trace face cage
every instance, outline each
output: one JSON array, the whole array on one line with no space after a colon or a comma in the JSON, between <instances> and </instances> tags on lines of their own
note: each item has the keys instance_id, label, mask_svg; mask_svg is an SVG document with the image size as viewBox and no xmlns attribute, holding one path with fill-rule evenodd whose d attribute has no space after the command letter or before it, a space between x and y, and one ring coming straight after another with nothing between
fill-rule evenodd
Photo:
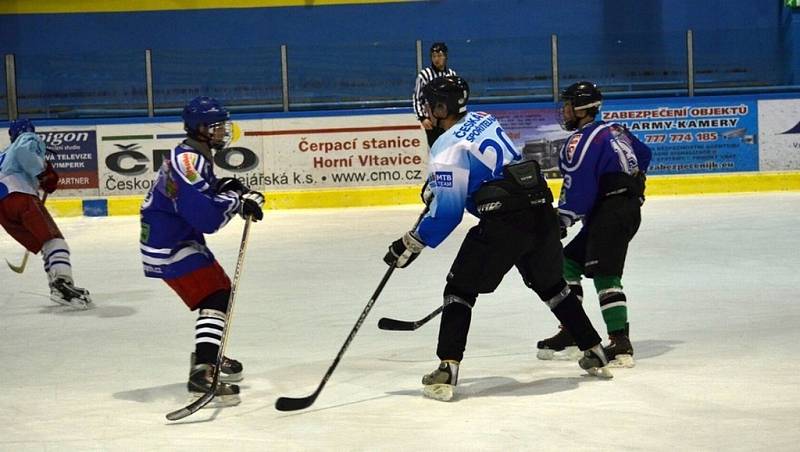
<instances>
[{"instance_id":1,"label":"face cage","mask_svg":"<svg viewBox=\"0 0 800 452\"><path fill-rule=\"evenodd\" d=\"M231 142L233 134L232 122L228 121L221 122L215 123L207 125L207 132L206 136L208 139L209 144L212 149L219 150L223 149ZM218 139L216 137L217 135L216 130L221 127L223 127L222 137Z\"/></svg>"},{"instance_id":2,"label":"face cage","mask_svg":"<svg viewBox=\"0 0 800 452\"><path fill-rule=\"evenodd\" d=\"M559 123L562 129L566 131L573 131L577 129L578 119L572 106L572 99L562 99L562 101L557 104L556 109L557 107L556 116L558 117ZM564 112L567 107L571 109L572 113L572 118L569 122L565 117Z\"/></svg>"}]
</instances>

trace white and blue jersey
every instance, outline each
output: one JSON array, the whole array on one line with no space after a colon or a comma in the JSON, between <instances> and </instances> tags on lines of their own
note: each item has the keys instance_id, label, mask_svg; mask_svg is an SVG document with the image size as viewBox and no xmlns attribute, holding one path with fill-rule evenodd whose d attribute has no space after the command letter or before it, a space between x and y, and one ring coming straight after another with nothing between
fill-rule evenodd
<instances>
[{"instance_id":1,"label":"white and blue jersey","mask_svg":"<svg viewBox=\"0 0 800 452\"><path fill-rule=\"evenodd\" d=\"M572 224L589 215L602 193L599 193L599 182L602 175L609 173L621 172L631 175L646 172L651 160L651 150L623 127L619 124L597 121L585 125L569 137L564 144L559 154L559 167L564 178L559 203L559 215L566 218Z\"/></svg>"},{"instance_id":2,"label":"white and blue jersey","mask_svg":"<svg viewBox=\"0 0 800 452\"><path fill-rule=\"evenodd\" d=\"M437 139L430 151L428 181L434 196L428 211L416 229L416 234L427 246L436 247L450 234L461 221L465 209L477 216L473 195L483 183L503 178L503 167L509 164L519 162L521 157L495 117L485 112L469 112Z\"/></svg>"},{"instance_id":3,"label":"white and blue jersey","mask_svg":"<svg viewBox=\"0 0 800 452\"><path fill-rule=\"evenodd\" d=\"M178 277L213 263L215 259L205 242L204 234L215 232L228 223L238 210L240 201L236 192L215 193L215 185L217 180L213 172L213 163L210 155L205 155L184 142L173 150L161 166L153 186L146 196L141 209L142 230L139 243L146 277L169 279Z\"/></svg>"},{"instance_id":4,"label":"white and blue jersey","mask_svg":"<svg viewBox=\"0 0 800 452\"><path fill-rule=\"evenodd\" d=\"M40 137L32 132L26 132L19 135L16 140L0 153L0 200L13 192L25 193L38 196L39 181L36 177L46 169L46 146Z\"/></svg>"}]
</instances>

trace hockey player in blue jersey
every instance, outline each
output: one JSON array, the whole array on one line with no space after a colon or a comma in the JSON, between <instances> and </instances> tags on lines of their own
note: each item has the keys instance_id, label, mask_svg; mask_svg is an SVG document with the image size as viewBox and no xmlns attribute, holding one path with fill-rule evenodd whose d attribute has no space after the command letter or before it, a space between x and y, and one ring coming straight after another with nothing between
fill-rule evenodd
<instances>
[{"instance_id":1,"label":"hockey player in blue jersey","mask_svg":"<svg viewBox=\"0 0 800 452\"><path fill-rule=\"evenodd\" d=\"M629 243L637 232L641 221L640 207L644 200L645 175L651 159L651 150L621 125L595 120L602 102L602 93L592 82L582 81L571 85L562 92L562 126L566 130L575 132L565 141L559 156L559 166L564 178L558 209L563 235L567 228L578 222L583 224L581 230L564 248L565 259L564 276L572 291L582 297L581 275L593 278L604 320L609 334L610 344L604 349L612 367L634 367L633 348L630 341L626 296L622 289L621 279ZM540 360L569 357L569 348L576 344L568 329L562 328L556 335L538 343Z\"/></svg>"},{"instance_id":2,"label":"hockey player in blue jersey","mask_svg":"<svg viewBox=\"0 0 800 452\"><path fill-rule=\"evenodd\" d=\"M210 389L224 327L231 288L230 280L206 244L204 234L214 233L228 223L237 213L244 218L251 216L255 222L262 219L263 194L251 190L235 178L216 178L213 169L213 152L224 148L231 138L231 127L228 111L215 99L202 96L191 100L183 109L182 116L187 137L165 159L156 177L156 181L144 200L141 210L141 231L140 244L145 276L163 279L192 311L199 311L195 329L195 351L191 357L188 391L195 394L205 393ZM243 367L238 361L224 357L220 365L221 384L217 387L216 407L239 404L239 386L228 382L241 380Z\"/></svg>"},{"instance_id":3,"label":"hockey player in blue jersey","mask_svg":"<svg viewBox=\"0 0 800 452\"><path fill-rule=\"evenodd\" d=\"M392 244L383 260L402 269L410 264L426 246L437 247L461 221L465 209L480 219L479 224L469 230L447 276L438 340L437 355L441 361L437 369L422 378L425 396L444 401L452 400L460 366L466 345L473 307L479 294L493 292L510 269L516 267L526 283L544 302L573 335L586 353L579 365L594 375L610 377L600 337L562 276L562 249L559 237L558 218L552 205L552 195L536 161L521 162L521 157L495 117L485 112L467 112L468 85L460 76L449 76L435 79L426 87L425 94L431 113L445 131L435 142L430 152L428 181L422 193L430 208L417 227Z\"/></svg>"},{"instance_id":4,"label":"hockey player in blue jersey","mask_svg":"<svg viewBox=\"0 0 800 452\"><path fill-rule=\"evenodd\" d=\"M92 301L88 290L75 286L73 281L70 250L64 237L39 196L39 189L48 194L53 193L57 188L59 178L51 163L46 160L46 145L35 132L35 126L27 119L20 119L11 122L9 129L11 144L0 153L0 223L9 234L30 252L35 254L41 252L50 288L50 300L66 306L85 309L91 306Z\"/></svg>"}]
</instances>

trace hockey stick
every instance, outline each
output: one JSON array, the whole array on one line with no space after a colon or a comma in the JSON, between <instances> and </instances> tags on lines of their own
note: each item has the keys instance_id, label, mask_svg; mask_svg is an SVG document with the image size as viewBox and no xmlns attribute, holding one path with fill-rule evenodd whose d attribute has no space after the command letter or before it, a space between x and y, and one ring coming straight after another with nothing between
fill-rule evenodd
<instances>
[{"instance_id":1,"label":"hockey stick","mask_svg":"<svg viewBox=\"0 0 800 452\"><path fill-rule=\"evenodd\" d=\"M240 278L242 271L245 253L247 246L250 226L253 218L249 215L246 220L241 241L237 262L230 293L228 305L226 312L226 321L216 360L216 364L210 390L188 405L182 408L167 414L166 418L171 421L180 420L200 410L214 399L220 379L220 369L224 354L224 351L231 325L232 319L233 308Z\"/></svg>"},{"instance_id":2,"label":"hockey stick","mask_svg":"<svg viewBox=\"0 0 800 452\"><path fill-rule=\"evenodd\" d=\"M15 266L6 259L6 262L9 268L16 273L20 274L24 272L28 259L30 255L30 251L26 249L23 259L19 266ZM48 194L49 193L44 193L42 200L42 204L45 204Z\"/></svg>"},{"instance_id":3,"label":"hockey stick","mask_svg":"<svg viewBox=\"0 0 800 452\"><path fill-rule=\"evenodd\" d=\"M423 318L416 321L406 321L383 317L378 321L378 328L383 330L398 331L414 331L441 313L443 309L443 305L432 312Z\"/></svg>"},{"instance_id":4,"label":"hockey stick","mask_svg":"<svg viewBox=\"0 0 800 452\"><path fill-rule=\"evenodd\" d=\"M313 404L337 366L344 354L372 308L391 275L397 267L392 264L385 273L370 299L360 315L355 325L351 330L347 338L316 389L311 395L299 398L283 397L279 397L276 401L275 408L280 411L294 411L307 408ZM428 210L427 206L420 215L412 228L414 231Z\"/></svg>"}]
</instances>

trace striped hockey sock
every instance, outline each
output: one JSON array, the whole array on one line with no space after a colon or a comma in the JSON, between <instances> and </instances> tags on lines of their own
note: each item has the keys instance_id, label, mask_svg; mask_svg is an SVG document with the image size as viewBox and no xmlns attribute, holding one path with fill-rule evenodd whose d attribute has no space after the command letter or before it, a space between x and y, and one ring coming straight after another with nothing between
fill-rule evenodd
<instances>
[{"instance_id":1,"label":"striped hockey sock","mask_svg":"<svg viewBox=\"0 0 800 452\"><path fill-rule=\"evenodd\" d=\"M70 257L70 250L66 242L63 238L53 238L42 245L42 254L44 269L48 276L49 281L52 281L58 277L65 279L72 282L72 273Z\"/></svg>"},{"instance_id":2,"label":"striped hockey sock","mask_svg":"<svg viewBox=\"0 0 800 452\"><path fill-rule=\"evenodd\" d=\"M195 339L196 363L215 363L221 342L226 320L226 316L223 312L212 309L202 309L196 322Z\"/></svg>"}]
</instances>

